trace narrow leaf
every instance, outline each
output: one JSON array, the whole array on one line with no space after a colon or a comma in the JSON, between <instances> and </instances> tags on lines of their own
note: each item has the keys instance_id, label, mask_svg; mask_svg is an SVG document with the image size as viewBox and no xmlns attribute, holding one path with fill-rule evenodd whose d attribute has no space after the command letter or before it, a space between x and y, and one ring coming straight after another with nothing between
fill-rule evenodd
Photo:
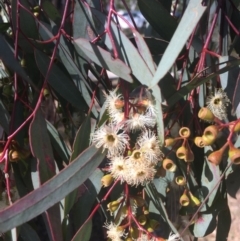
<instances>
[{"instance_id":1,"label":"narrow leaf","mask_svg":"<svg viewBox=\"0 0 240 241\"><path fill-rule=\"evenodd\" d=\"M48 83L64 98L68 101L75 107L78 109L83 110L83 107L78 103L84 102L80 92L78 90L71 80L65 75L63 71L53 64L49 74ZM37 64L39 68L39 69L44 76L46 76L48 69L50 61L50 59L43 53L37 50L35 50L35 56Z\"/></svg>"},{"instance_id":2,"label":"narrow leaf","mask_svg":"<svg viewBox=\"0 0 240 241\"><path fill-rule=\"evenodd\" d=\"M163 55L159 64L156 72L149 86L153 87L155 85L163 78L169 69L170 69L183 47L186 43L189 37L192 33L204 12L205 12L206 8L199 0L190 0L182 18L166 50Z\"/></svg>"},{"instance_id":3,"label":"narrow leaf","mask_svg":"<svg viewBox=\"0 0 240 241\"><path fill-rule=\"evenodd\" d=\"M75 40L74 40L76 48L76 50L80 49L94 62L98 65L112 72L123 79L131 83L133 82L132 78L130 75L131 71L129 67L123 63L120 59L113 59L109 52L95 45L84 39L77 39Z\"/></svg>"},{"instance_id":4,"label":"narrow leaf","mask_svg":"<svg viewBox=\"0 0 240 241\"><path fill-rule=\"evenodd\" d=\"M91 237L92 229L92 219L90 219L75 235L71 241L89 241L90 237Z\"/></svg>"},{"instance_id":5,"label":"narrow leaf","mask_svg":"<svg viewBox=\"0 0 240 241\"><path fill-rule=\"evenodd\" d=\"M105 156L101 149L96 149L93 145L86 150L79 156L67 167L58 174L48 181L42 185L42 186L16 202L11 206L5 209L0 212L0 232L5 232L23 223L24 223L40 214L53 205L61 200L69 193L84 182L88 177L97 167L101 162Z\"/></svg>"}]
</instances>

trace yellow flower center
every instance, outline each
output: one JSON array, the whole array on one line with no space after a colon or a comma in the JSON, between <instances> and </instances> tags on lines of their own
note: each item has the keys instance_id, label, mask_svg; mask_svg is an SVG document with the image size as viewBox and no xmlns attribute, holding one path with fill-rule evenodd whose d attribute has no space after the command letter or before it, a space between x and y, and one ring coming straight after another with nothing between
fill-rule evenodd
<instances>
[{"instance_id":1,"label":"yellow flower center","mask_svg":"<svg viewBox=\"0 0 240 241\"><path fill-rule=\"evenodd\" d=\"M107 141L112 142L112 144L115 140L115 137L111 134L109 135L107 135Z\"/></svg>"},{"instance_id":2,"label":"yellow flower center","mask_svg":"<svg viewBox=\"0 0 240 241\"><path fill-rule=\"evenodd\" d=\"M213 102L216 106L217 105L221 104L221 99L219 98L215 98Z\"/></svg>"}]
</instances>

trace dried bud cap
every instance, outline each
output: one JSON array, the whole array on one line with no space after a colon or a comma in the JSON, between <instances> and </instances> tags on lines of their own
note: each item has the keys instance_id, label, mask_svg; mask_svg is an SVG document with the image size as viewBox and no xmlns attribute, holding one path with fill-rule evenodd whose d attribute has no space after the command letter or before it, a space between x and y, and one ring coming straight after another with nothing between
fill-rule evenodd
<instances>
[{"instance_id":1,"label":"dried bud cap","mask_svg":"<svg viewBox=\"0 0 240 241\"><path fill-rule=\"evenodd\" d=\"M142 226L146 224L147 220L147 217L146 216L142 214L143 215L138 216L137 221L138 219L139 224L143 225Z\"/></svg>"},{"instance_id":2,"label":"dried bud cap","mask_svg":"<svg viewBox=\"0 0 240 241\"><path fill-rule=\"evenodd\" d=\"M195 206L199 206L201 204L200 200L189 191L189 195L192 202Z\"/></svg>"},{"instance_id":3,"label":"dried bud cap","mask_svg":"<svg viewBox=\"0 0 240 241\"><path fill-rule=\"evenodd\" d=\"M218 130L217 126L213 125L210 125L212 126L207 126L209 127L205 128L202 138L204 144L207 145L212 145L215 141L218 135Z\"/></svg>"},{"instance_id":4,"label":"dried bud cap","mask_svg":"<svg viewBox=\"0 0 240 241\"><path fill-rule=\"evenodd\" d=\"M229 128L229 130L235 132L239 132L240 130L240 122L238 122L235 126L235 123L230 125Z\"/></svg>"},{"instance_id":5,"label":"dried bud cap","mask_svg":"<svg viewBox=\"0 0 240 241\"><path fill-rule=\"evenodd\" d=\"M124 105L124 101L119 99L114 102L116 109L121 109Z\"/></svg>"},{"instance_id":6,"label":"dried bud cap","mask_svg":"<svg viewBox=\"0 0 240 241\"><path fill-rule=\"evenodd\" d=\"M188 206L190 203L189 197L185 194L187 193L185 191L182 196L181 196L179 201L181 206Z\"/></svg>"},{"instance_id":7,"label":"dried bud cap","mask_svg":"<svg viewBox=\"0 0 240 241\"><path fill-rule=\"evenodd\" d=\"M102 185L103 187L107 187L111 185L113 183L114 179L111 174L106 174L108 175L103 176L101 180Z\"/></svg>"},{"instance_id":8,"label":"dried bud cap","mask_svg":"<svg viewBox=\"0 0 240 241\"><path fill-rule=\"evenodd\" d=\"M180 159L186 159L188 153L188 149L184 146L182 146L178 148L176 152L176 156Z\"/></svg>"},{"instance_id":9,"label":"dried bud cap","mask_svg":"<svg viewBox=\"0 0 240 241\"><path fill-rule=\"evenodd\" d=\"M182 186L186 185L186 178L182 176L177 176L175 179L176 184L180 186Z\"/></svg>"},{"instance_id":10,"label":"dried bud cap","mask_svg":"<svg viewBox=\"0 0 240 241\"><path fill-rule=\"evenodd\" d=\"M206 107L202 107L199 111L198 113L198 117L201 119L209 122L213 122L215 118L215 117L211 111L207 108Z\"/></svg>"},{"instance_id":11,"label":"dried bud cap","mask_svg":"<svg viewBox=\"0 0 240 241\"><path fill-rule=\"evenodd\" d=\"M240 149L236 148L235 147L231 145L229 151L229 153L228 154L230 159L233 164L239 165L240 163Z\"/></svg>"},{"instance_id":12,"label":"dried bud cap","mask_svg":"<svg viewBox=\"0 0 240 241\"><path fill-rule=\"evenodd\" d=\"M194 141L195 145L201 148L203 148L205 145L202 139L202 137L198 136L194 138Z\"/></svg>"},{"instance_id":13,"label":"dried bud cap","mask_svg":"<svg viewBox=\"0 0 240 241\"><path fill-rule=\"evenodd\" d=\"M173 172L176 170L176 164L170 159L164 159L162 165L164 169L168 171Z\"/></svg>"},{"instance_id":14,"label":"dried bud cap","mask_svg":"<svg viewBox=\"0 0 240 241\"><path fill-rule=\"evenodd\" d=\"M117 201L113 201L107 204L107 206L108 210L112 213L116 211L121 203L121 201L119 200L115 200Z\"/></svg>"},{"instance_id":15,"label":"dried bud cap","mask_svg":"<svg viewBox=\"0 0 240 241\"><path fill-rule=\"evenodd\" d=\"M181 129L180 127L179 134L180 136L184 138L188 138L190 136L191 132L189 128L187 127L182 127Z\"/></svg>"},{"instance_id":16,"label":"dried bud cap","mask_svg":"<svg viewBox=\"0 0 240 241\"><path fill-rule=\"evenodd\" d=\"M166 138L164 142L164 146L166 147L173 146L176 142L177 141L173 138Z\"/></svg>"}]
</instances>

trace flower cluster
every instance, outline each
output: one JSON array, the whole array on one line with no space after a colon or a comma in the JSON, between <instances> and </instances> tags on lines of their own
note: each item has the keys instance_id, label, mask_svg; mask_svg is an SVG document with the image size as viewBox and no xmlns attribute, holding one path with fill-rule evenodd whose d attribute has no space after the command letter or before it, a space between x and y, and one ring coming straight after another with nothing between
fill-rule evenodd
<instances>
[{"instance_id":1,"label":"flower cluster","mask_svg":"<svg viewBox=\"0 0 240 241\"><path fill-rule=\"evenodd\" d=\"M129 102L129 117L126 119L123 112L124 102L121 95L117 94L116 91L110 92L106 99L106 107L110 116L110 123L102 126L93 134L92 142L96 144L97 149L101 147L108 150L108 157L110 161L109 164L108 169L112 177L133 186L143 185L154 178L156 172L155 165L163 158L158 139L153 131L148 127L154 127L156 122L156 115L154 106L150 100L146 99L137 101L133 104ZM136 131L137 129L140 133L133 147L130 146L130 135Z\"/></svg>"}]
</instances>

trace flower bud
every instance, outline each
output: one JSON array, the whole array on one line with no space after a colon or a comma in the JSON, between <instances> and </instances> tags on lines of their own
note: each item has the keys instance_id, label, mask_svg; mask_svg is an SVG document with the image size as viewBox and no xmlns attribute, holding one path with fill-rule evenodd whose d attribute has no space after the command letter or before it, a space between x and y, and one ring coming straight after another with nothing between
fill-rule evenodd
<instances>
[{"instance_id":1,"label":"flower bud","mask_svg":"<svg viewBox=\"0 0 240 241\"><path fill-rule=\"evenodd\" d=\"M198 136L194 138L194 141L195 145L201 148L203 148L205 145L202 139L202 137Z\"/></svg>"},{"instance_id":2,"label":"flower bud","mask_svg":"<svg viewBox=\"0 0 240 241\"><path fill-rule=\"evenodd\" d=\"M209 122L213 122L215 118L215 117L211 111L207 108L206 107L202 107L199 111L198 113L198 117L201 119Z\"/></svg>"},{"instance_id":3,"label":"flower bud","mask_svg":"<svg viewBox=\"0 0 240 241\"><path fill-rule=\"evenodd\" d=\"M212 145L215 141L217 137L218 133L218 129L217 126L213 125L210 126L206 127L208 128L205 128L202 138L204 144L207 145Z\"/></svg>"},{"instance_id":4,"label":"flower bud","mask_svg":"<svg viewBox=\"0 0 240 241\"><path fill-rule=\"evenodd\" d=\"M180 136L184 138L188 138L190 136L191 132L189 128L187 127L182 127L181 129L180 127L179 134Z\"/></svg>"},{"instance_id":5,"label":"flower bud","mask_svg":"<svg viewBox=\"0 0 240 241\"><path fill-rule=\"evenodd\" d=\"M186 184L186 178L182 176L177 176L175 179L176 184L180 186L182 186Z\"/></svg>"},{"instance_id":6,"label":"flower bud","mask_svg":"<svg viewBox=\"0 0 240 241\"><path fill-rule=\"evenodd\" d=\"M180 159L186 159L188 153L188 149L184 146L182 146L178 148L176 152L176 156Z\"/></svg>"},{"instance_id":7,"label":"flower bud","mask_svg":"<svg viewBox=\"0 0 240 241\"><path fill-rule=\"evenodd\" d=\"M146 224L147 220L147 219L145 215L140 215L140 217L139 215L137 219L139 223L139 224L143 225L142 226Z\"/></svg>"},{"instance_id":8,"label":"flower bud","mask_svg":"<svg viewBox=\"0 0 240 241\"><path fill-rule=\"evenodd\" d=\"M190 203L189 197L185 194L187 193L185 191L182 196L181 196L179 201L181 206L188 206Z\"/></svg>"},{"instance_id":9,"label":"flower bud","mask_svg":"<svg viewBox=\"0 0 240 241\"><path fill-rule=\"evenodd\" d=\"M230 146L230 148L228 154L230 159L233 164L239 165L240 163L240 149L233 147L235 146Z\"/></svg>"},{"instance_id":10,"label":"flower bud","mask_svg":"<svg viewBox=\"0 0 240 241\"><path fill-rule=\"evenodd\" d=\"M113 201L107 204L107 206L108 210L112 213L116 211L121 203L121 201L119 200L115 200L117 201Z\"/></svg>"},{"instance_id":11,"label":"flower bud","mask_svg":"<svg viewBox=\"0 0 240 241\"><path fill-rule=\"evenodd\" d=\"M164 169L168 171L173 172L176 170L176 164L170 159L164 159L162 165Z\"/></svg>"},{"instance_id":12,"label":"flower bud","mask_svg":"<svg viewBox=\"0 0 240 241\"><path fill-rule=\"evenodd\" d=\"M228 142L226 142L220 149L211 153L208 157L209 162L210 162L216 165L219 165L222 160L222 158L224 151L228 145Z\"/></svg>"},{"instance_id":13,"label":"flower bud","mask_svg":"<svg viewBox=\"0 0 240 241\"><path fill-rule=\"evenodd\" d=\"M166 138L164 142L164 146L166 147L173 146L176 142L177 141L173 138L169 138L171 137L167 138Z\"/></svg>"},{"instance_id":14,"label":"flower bud","mask_svg":"<svg viewBox=\"0 0 240 241\"><path fill-rule=\"evenodd\" d=\"M192 202L195 206L199 206L201 204L200 200L189 191L189 195Z\"/></svg>"},{"instance_id":15,"label":"flower bud","mask_svg":"<svg viewBox=\"0 0 240 241\"><path fill-rule=\"evenodd\" d=\"M107 187L111 185L114 180L114 179L111 174L106 174L108 175L103 176L101 180L102 185L103 187Z\"/></svg>"},{"instance_id":16,"label":"flower bud","mask_svg":"<svg viewBox=\"0 0 240 241\"><path fill-rule=\"evenodd\" d=\"M138 229L134 227L135 228L131 227L130 226L129 231L131 238L133 238L135 240L138 238L139 234L139 230Z\"/></svg>"},{"instance_id":17,"label":"flower bud","mask_svg":"<svg viewBox=\"0 0 240 241\"><path fill-rule=\"evenodd\" d=\"M13 149L9 151L9 161L12 162L17 162L21 159L21 155L19 150L13 150Z\"/></svg>"}]
</instances>

